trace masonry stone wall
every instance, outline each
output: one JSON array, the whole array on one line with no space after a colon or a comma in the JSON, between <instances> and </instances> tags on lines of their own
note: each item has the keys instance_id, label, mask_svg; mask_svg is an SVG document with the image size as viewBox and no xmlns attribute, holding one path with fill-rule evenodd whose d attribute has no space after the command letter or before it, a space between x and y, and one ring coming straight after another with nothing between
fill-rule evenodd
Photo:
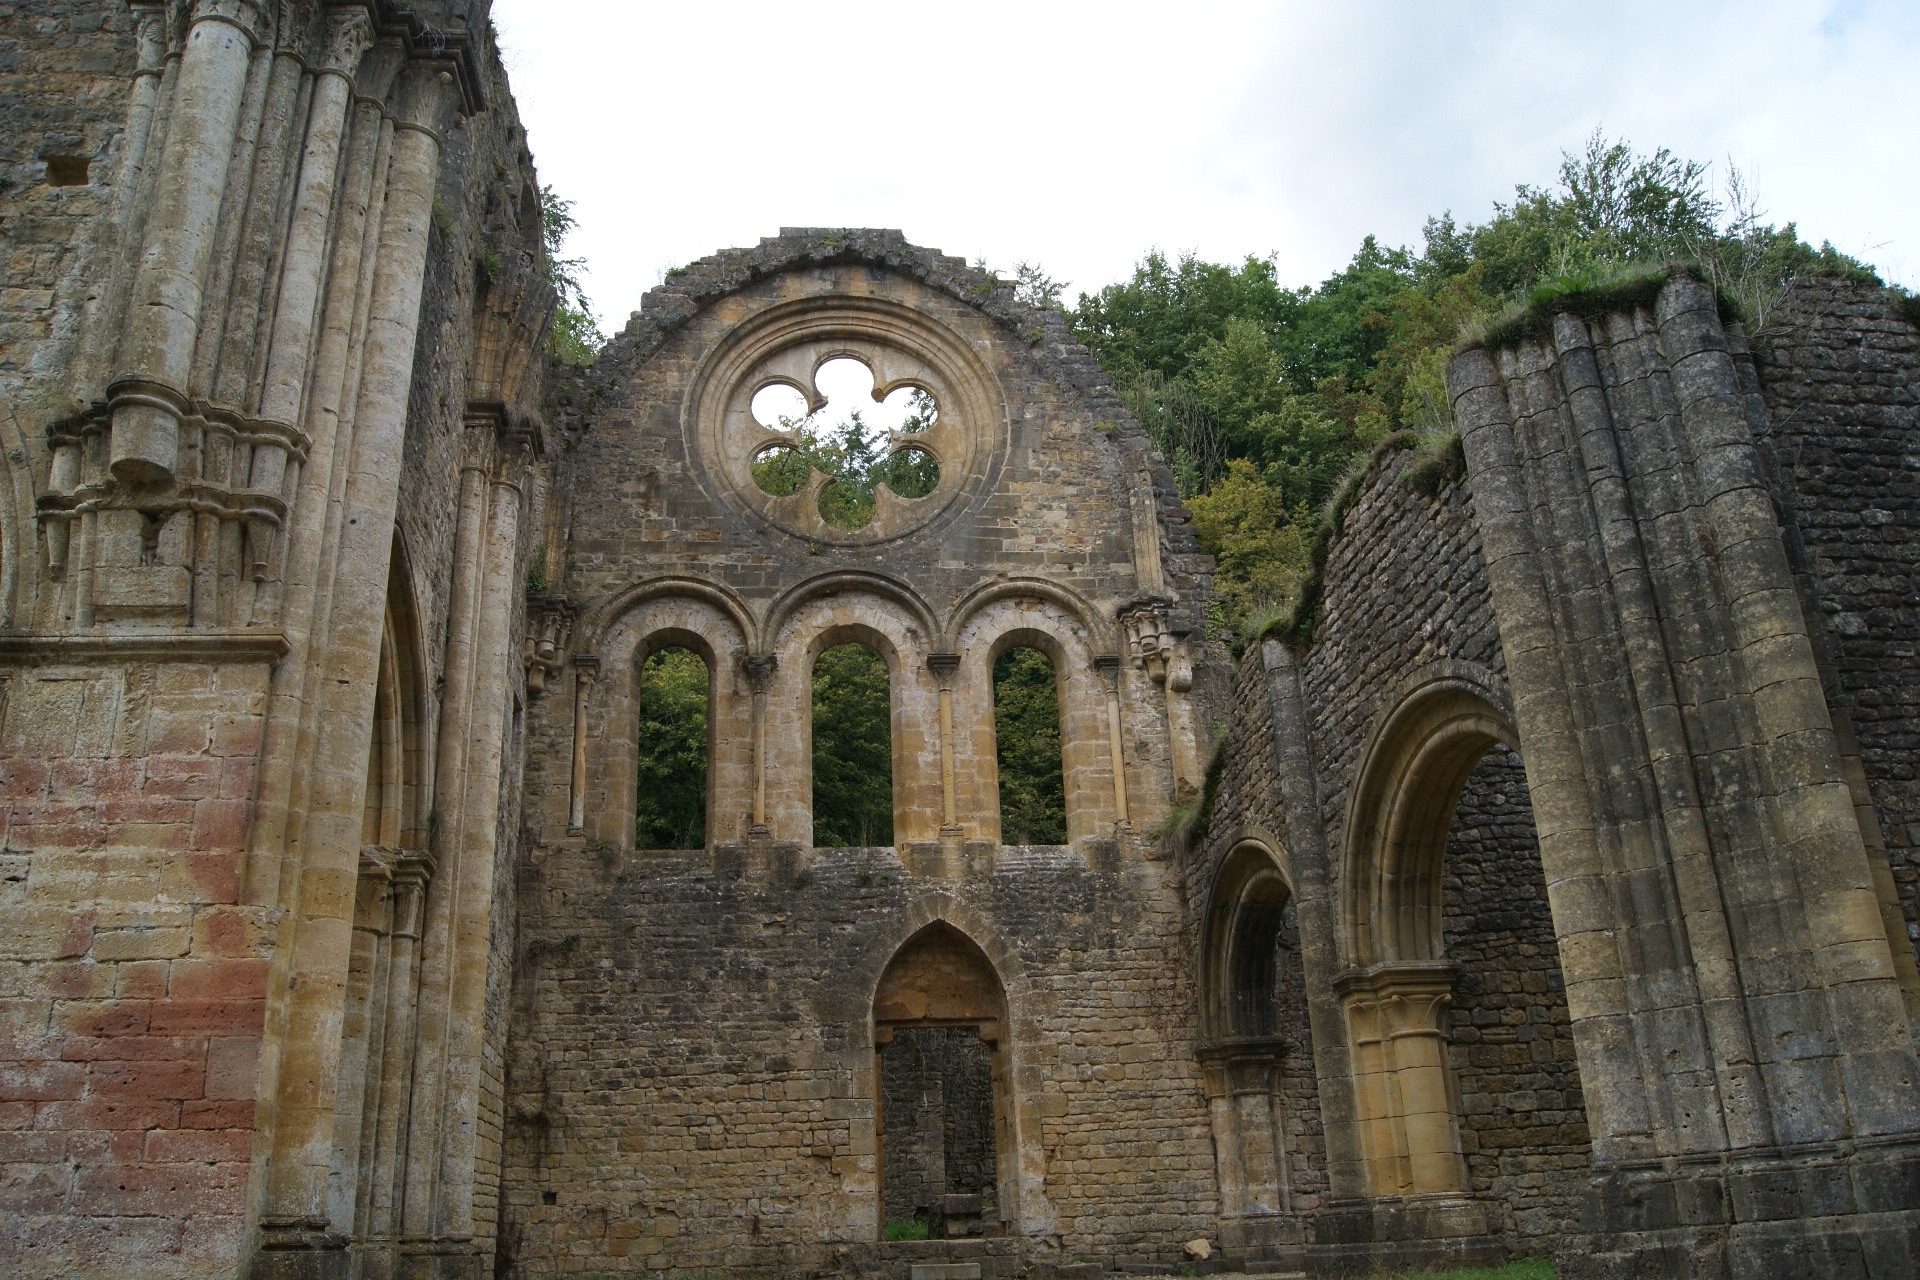
<instances>
[{"instance_id":1,"label":"masonry stone wall","mask_svg":"<svg viewBox=\"0 0 1920 1280\"><path fill-rule=\"evenodd\" d=\"M1329 1160L1328 1136L1352 1143L1352 1083L1342 1044L1315 1043L1309 1010L1316 997L1324 1003L1320 1033L1343 1043L1348 1029L1334 1004L1333 979L1356 964L1346 909L1364 867L1350 856L1349 805L1402 700L1428 683L1467 673L1496 700L1501 694L1502 657L1466 486L1447 481L1432 498L1407 486L1410 454L1390 446L1375 454L1329 553L1312 641L1295 661L1318 806L1309 819L1322 843L1295 848L1302 818L1289 819L1269 655L1253 645L1238 666L1231 725L1209 835L1189 890L1203 932L1220 861L1249 838L1273 847L1291 874L1298 900L1289 905L1289 927L1300 931L1293 960L1298 987L1281 1001L1289 1123L1318 1130L1297 1155L1293 1204L1303 1213L1335 1211L1363 1192L1356 1172ZM1467 1192L1487 1204L1490 1228L1517 1250L1538 1249L1574 1222L1588 1163L1580 1089L1543 874L1520 759L1496 745L1465 777L1439 833L1445 849L1433 886L1446 959L1458 967L1444 1031Z\"/></svg>"},{"instance_id":2,"label":"masonry stone wall","mask_svg":"<svg viewBox=\"0 0 1920 1280\"><path fill-rule=\"evenodd\" d=\"M997 1195L991 1051L972 1028L908 1028L895 1032L892 1042L881 1052L880 1125L883 1161L881 1185L886 1223L913 1218L918 1212L937 1220L945 1195Z\"/></svg>"},{"instance_id":3,"label":"masonry stone wall","mask_svg":"<svg viewBox=\"0 0 1920 1280\"><path fill-rule=\"evenodd\" d=\"M522 916L522 969L507 1196L514 1275L868 1267L880 1225L872 1198L874 1093L872 983L927 910L927 891L893 850L817 849L805 872L762 881L719 873L704 855L553 850L538 864ZM940 890L939 915L979 934L1006 985L1023 1159L1037 1159L1045 1180L1020 1184L1021 1215L1035 1215L1066 1253L1165 1258L1209 1225L1212 1153L1194 1067L1179 1047L1193 1036L1181 911L1142 868L1092 872L1057 849L973 883Z\"/></svg>"},{"instance_id":4,"label":"masonry stone wall","mask_svg":"<svg viewBox=\"0 0 1920 1280\"><path fill-rule=\"evenodd\" d=\"M1866 284L1801 280L1753 343L1685 270L1537 311L1450 365L1467 475L1417 492L1400 439L1379 450L1346 495L1301 647L1259 637L1235 658L1202 629L1209 577L1169 471L1059 313L897 232L801 227L672 271L589 370L553 368L539 184L480 2L378 0L0 1L0 1261L8 1275L481 1280L485 1275L854 1274L904 1280L910 1263L970 1257L991 1280L1175 1268L1202 1236L1231 1264L1348 1273L1556 1250L1567 1277L1913 1274L1913 1030L1920 1025L1920 786L1915 769L1914 483L1920 359L1910 305ZM840 355L940 396L939 487L919 500L883 493L864 531L825 526L812 499L754 488L748 395ZM809 665L827 645L867 642L890 663L897 844L881 850L812 847ZM694 647L712 670L709 847L633 848L637 665L659 644ZM998 826L991 663L1020 644L1044 651L1058 674L1068 843L1012 846ZM938 1066L939 1092L974 1100L942 1140L941 1177L994 1182L981 1240L885 1242L884 1218L933 1195L880 1165ZM969 1047L888 1079L878 1044Z\"/></svg>"},{"instance_id":5,"label":"masonry stone wall","mask_svg":"<svg viewBox=\"0 0 1920 1280\"><path fill-rule=\"evenodd\" d=\"M1920 479L1915 478L1920 442L1920 344L1913 324L1886 291L1874 285L1811 278L1797 283L1773 321L1752 340L1766 402L1782 498L1808 554L1816 602L1838 677L1837 699L1852 722L1907 920L1909 942L1920 945L1920 786L1911 755L1920 725L1920 616L1916 610L1915 572L1920 556Z\"/></svg>"},{"instance_id":6,"label":"masonry stone wall","mask_svg":"<svg viewBox=\"0 0 1920 1280\"><path fill-rule=\"evenodd\" d=\"M1463 967L1454 987L1450 1040L1452 1065L1460 1090L1461 1136L1473 1190L1505 1201L1522 1248L1533 1248L1575 1228L1592 1161L1561 969L1523 766L1517 755L1496 748L1472 771L1461 794L1448 831L1443 877L1446 954Z\"/></svg>"},{"instance_id":7,"label":"masonry stone wall","mask_svg":"<svg viewBox=\"0 0 1920 1280\"><path fill-rule=\"evenodd\" d=\"M392 1144L377 1165L371 1102L362 1152L350 1136L382 1068L363 1036L393 1022L366 1006L368 981L387 973L382 878L429 842L462 448L476 398L523 426L538 410L547 307L535 178L496 54L450 5L358 5L6 5L0 17L7 125L0 143L0 411L10 423L0 600L5 666L0 706L10 910L4 1103L9 1123L0 1268L24 1275L271 1273L366 1244L371 1208L356 1160L398 1178ZM376 667L405 670L408 705L392 707L396 771L383 795L415 810L361 831L365 765L352 771L354 702L373 697ZM161 254L200 243L179 276L200 292L185 333L145 346L140 250L159 224ZM136 381L185 439L179 455L149 450L138 495L106 463L140 434L119 407ZM502 1095L496 1067L480 1119L480 1237L491 1236L489 1133ZM132 497L157 508L154 545L136 558L118 543ZM252 484L279 537L266 554L260 525L217 505ZM307 361L315 403L274 399L288 360ZM285 485L266 477L264 440L294 443ZM245 1262L277 1214L293 1249ZM488 877L510 886L513 841L487 844ZM510 951L490 956L483 932L478 963L503 993ZM267 1185L272 1168L315 1170L303 1186ZM178 181L184 171L231 146L231 164ZM280 1071L335 1097L330 1117ZM301 1227L345 1203L333 1237ZM182 515L181 480L198 485L199 514ZM411 1045L387 1065L404 1093ZM392 1223L370 1271L392 1262ZM302 500L300 471L328 481ZM493 927L511 930L509 891ZM490 1018L495 1060L506 1019ZM392 993L410 1004L411 974Z\"/></svg>"},{"instance_id":8,"label":"masonry stone wall","mask_svg":"<svg viewBox=\"0 0 1920 1280\"><path fill-rule=\"evenodd\" d=\"M589 1265L611 1271L880 1266L875 984L891 956L924 926L951 927L985 951L1007 998L996 1047L997 1233L1057 1260L1086 1255L1170 1260L1209 1221L1213 1168L1206 1105L1189 1055L1195 1009L1176 871L1145 831L1200 779L1189 633L1204 572L1165 471L1056 314L1019 307L1005 285L887 232L797 230L675 273L567 397L555 590L578 602L573 681L530 702L526 837L509 1079L506 1256L518 1275ZM775 375L724 364L758 341L777 375L809 384L814 364L778 365L787 352L849 351L882 376L926 379L941 397L943 487L894 526L841 534L730 485L729 423L707 407ZM810 848L810 665L819 650L852 639L874 646L890 663L897 847L883 850ZM693 644L712 670L709 850L681 855L633 849L634 675L650 646ZM1069 845L1001 845L994 775L991 661L1009 643L1042 648L1060 679Z\"/></svg>"}]
</instances>

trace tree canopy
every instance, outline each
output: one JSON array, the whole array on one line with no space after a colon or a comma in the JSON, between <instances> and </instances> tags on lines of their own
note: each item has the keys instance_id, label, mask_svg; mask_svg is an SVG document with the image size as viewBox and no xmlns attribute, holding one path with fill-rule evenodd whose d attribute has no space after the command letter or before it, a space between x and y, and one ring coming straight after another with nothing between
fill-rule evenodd
<instances>
[{"instance_id":1,"label":"tree canopy","mask_svg":"<svg viewBox=\"0 0 1920 1280\"><path fill-rule=\"evenodd\" d=\"M1389 247L1367 234L1348 265L1317 285L1289 288L1278 281L1272 260L1251 256L1233 265L1149 251L1128 280L1079 297L1067 317L1175 471L1202 544L1218 561L1213 619L1224 630L1285 602L1304 578L1311 540L1303 531L1351 467L1387 434L1403 429L1442 436L1453 427L1444 384L1444 362L1462 326L1548 286L1563 290L1588 287L1619 271L1676 260L1695 262L1755 325L1763 325L1791 279L1809 273L1872 276L1870 267L1824 244L1817 250L1800 240L1794 224L1768 224L1738 170L1729 170L1723 199L1710 188L1708 166L1659 149L1648 155L1596 131L1578 153L1566 153L1551 186L1519 185L1484 224L1459 223L1450 212L1426 220L1422 248Z\"/></svg>"}]
</instances>

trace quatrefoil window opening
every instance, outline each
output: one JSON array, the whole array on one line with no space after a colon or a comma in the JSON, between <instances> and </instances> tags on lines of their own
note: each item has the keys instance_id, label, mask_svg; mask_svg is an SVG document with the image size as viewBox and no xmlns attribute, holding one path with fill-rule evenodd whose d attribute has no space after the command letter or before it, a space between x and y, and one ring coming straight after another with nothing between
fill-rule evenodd
<instances>
[{"instance_id":1,"label":"quatrefoil window opening","mask_svg":"<svg viewBox=\"0 0 1920 1280\"><path fill-rule=\"evenodd\" d=\"M874 374L861 360L843 356L824 361L813 374L814 391L825 404L810 413L806 395L786 382L771 382L754 393L749 410L761 427L790 436L793 442L768 444L755 455L751 469L755 485L773 497L788 496L803 489L816 469L828 478L818 497L819 516L832 527L849 530L862 528L874 518L876 486L883 484L901 498L916 499L932 493L939 482L939 463L928 449L899 443L899 437L927 430L937 421L938 407L933 394L918 386L900 387L876 401Z\"/></svg>"}]
</instances>

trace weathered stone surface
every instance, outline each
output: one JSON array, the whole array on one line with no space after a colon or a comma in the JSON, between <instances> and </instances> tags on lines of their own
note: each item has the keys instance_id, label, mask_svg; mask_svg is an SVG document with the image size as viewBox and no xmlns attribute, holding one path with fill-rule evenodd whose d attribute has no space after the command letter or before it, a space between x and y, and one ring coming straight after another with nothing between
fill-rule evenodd
<instances>
[{"instance_id":1,"label":"weathered stone surface","mask_svg":"<svg viewBox=\"0 0 1920 1280\"><path fill-rule=\"evenodd\" d=\"M1328 556L1313 643L1229 654L1199 633L1208 575L1165 467L1057 313L1023 307L1009 285L887 230L797 228L672 272L590 370L551 367L538 182L479 3L0 4L0 414L11 424L0 513L0 1267L10 1274L295 1277L670 1274L1064 1277L1244 1266L1350 1273L1558 1249L1564 1276L1908 1276L1915 1270L1920 799L1913 760L1916 333L1884 290L1806 280L1752 345L1684 275L1652 303L1452 365L1470 478L1422 496L1392 447L1373 459ZM833 354L938 395L938 486L843 532L797 497L752 491L747 452L769 441L741 408L768 378L803 387ZM808 668L821 649L855 639L891 667L895 847L813 847ZM712 668L709 848L633 849L637 663L667 642L697 649ZM1043 649L1059 676L1068 844L1001 843L991 661L1013 644ZM884 1219L925 1207L937 1238L885 1242Z\"/></svg>"}]
</instances>

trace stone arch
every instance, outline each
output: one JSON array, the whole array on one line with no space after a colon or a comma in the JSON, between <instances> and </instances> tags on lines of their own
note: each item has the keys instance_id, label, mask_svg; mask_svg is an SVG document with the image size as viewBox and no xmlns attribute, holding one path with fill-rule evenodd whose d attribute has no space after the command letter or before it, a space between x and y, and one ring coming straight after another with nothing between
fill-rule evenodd
<instances>
[{"instance_id":1,"label":"stone arch","mask_svg":"<svg viewBox=\"0 0 1920 1280\"><path fill-rule=\"evenodd\" d=\"M952 681L955 782L960 812L975 815L981 838L1001 839L992 666L998 657L1012 647L1034 647L1047 655L1054 665L1059 700L1062 767L1069 844L1112 834L1118 820L1106 682L1095 667L1097 636L1091 617L1069 594L1028 590L1026 584L1001 584L1006 588L978 594L956 617L962 620L952 639L960 659Z\"/></svg>"},{"instance_id":2,"label":"stone arch","mask_svg":"<svg viewBox=\"0 0 1920 1280\"><path fill-rule=\"evenodd\" d=\"M708 584L679 580L658 580L622 594L626 605L602 624L598 634L599 674L587 694L587 766L584 779L583 830L592 839L632 847L636 805L640 667L651 653L672 645L685 646L703 658L709 670L706 842L745 838L753 814L752 695L737 660L747 652L749 632L724 593L698 589Z\"/></svg>"},{"instance_id":3,"label":"stone arch","mask_svg":"<svg viewBox=\"0 0 1920 1280\"><path fill-rule=\"evenodd\" d=\"M1342 875L1342 950L1348 966L1333 985L1343 1005L1353 1067L1355 1122L1369 1192L1376 1197L1464 1197L1470 1188L1460 1133L1460 1091L1448 1058L1455 969L1445 955L1441 872L1452 815L1468 777L1491 748L1516 742L1503 691L1493 674L1473 664L1446 660L1413 672L1395 689L1361 760L1349 801ZM1486 1229L1483 1213L1468 1212L1440 1234L1478 1234Z\"/></svg>"},{"instance_id":4,"label":"stone arch","mask_svg":"<svg viewBox=\"0 0 1920 1280\"><path fill-rule=\"evenodd\" d=\"M851 1022L857 1029L848 1051L848 1065L869 1096L876 1096L879 1084L876 1013L889 969L915 941L945 933L960 939L976 953L997 982L1002 1017L995 1051L996 1123L999 1127L998 1213L1008 1233L1036 1239L1056 1229L1057 1221L1046 1191L1046 1157L1041 1145L1041 1114L1047 1087L1036 1066L1036 1042L1044 1031L1042 999L1016 949L985 917L948 893L934 892L919 896L876 938L842 990L866 995L863 1003L836 998L820 1011L824 1019ZM872 1172L855 1172L848 1179L849 1238L874 1238L881 1228L878 1164ZM852 1139L857 1146L878 1139L878 1117L871 1112L854 1118Z\"/></svg>"},{"instance_id":5,"label":"stone arch","mask_svg":"<svg viewBox=\"0 0 1920 1280\"><path fill-rule=\"evenodd\" d=\"M1449 820L1461 789L1476 764L1495 744L1515 749L1517 738L1501 687L1490 673L1472 664L1447 661L1415 673L1400 684L1363 755L1348 805L1346 858L1343 870L1343 949L1349 966L1438 961L1442 955L1438 879Z\"/></svg>"},{"instance_id":6,"label":"stone arch","mask_svg":"<svg viewBox=\"0 0 1920 1280\"><path fill-rule=\"evenodd\" d=\"M1117 652L1118 642L1111 625L1087 599L1069 586L1039 578L1014 577L996 579L976 586L958 598L951 609L943 638L951 645L957 645L959 635L975 615L996 601L1010 598L1051 600L1084 628L1090 649L1098 653Z\"/></svg>"},{"instance_id":7,"label":"stone arch","mask_svg":"<svg viewBox=\"0 0 1920 1280\"><path fill-rule=\"evenodd\" d=\"M1283 1026L1278 1007L1282 980L1299 977L1296 958L1291 975L1281 972L1280 952L1290 933L1293 885L1275 843L1242 833L1219 864L1208 900L1202 951L1203 1044L1200 1051L1220 1189L1223 1245L1238 1249L1259 1249L1291 1241L1291 1182L1282 1081L1290 1055L1300 1051L1288 1038L1304 1029L1304 1005L1299 1027Z\"/></svg>"},{"instance_id":8,"label":"stone arch","mask_svg":"<svg viewBox=\"0 0 1920 1280\"><path fill-rule=\"evenodd\" d=\"M768 633L774 665L764 724L767 821L775 838L812 844L812 679L814 659L825 649L841 643L863 643L874 649L888 663L895 844L937 838L941 819L941 786L938 762L938 696L927 661L931 614L913 596L865 589L870 575L833 575L839 589L818 591L778 606L770 613Z\"/></svg>"},{"instance_id":9,"label":"stone arch","mask_svg":"<svg viewBox=\"0 0 1920 1280\"><path fill-rule=\"evenodd\" d=\"M744 652L756 652L761 634L752 610L738 592L729 586L702 578L676 575L663 575L644 579L609 595L588 610L576 630L575 652L596 656L607 643L609 634L647 601L663 597L682 597L703 601L729 620L741 638L740 646Z\"/></svg>"},{"instance_id":10,"label":"stone arch","mask_svg":"<svg viewBox=\"0 0 1920 1280\"><path fill-rule=\"evenodd\" d=\"M1261 997L1272 1000L1278 975L1273 970L1272 952L1283 929L1282 917L1294 898L1291 880L1273 846L1258 838L1243 837L1234 843L1217 871L1209 903L1202 976L1209 1039L1264 1039L1276 1034L1270 1015L1255 1006Z\"/></svg>"},{"instance_id":11,"label":"stone arch","mask_svg":"<svg viewBox=\"0 0 1920 1280\"><path fill-rule=\"evenodd\" d=\"M904 612L920 628L917 649L923 652L931 649L940 634L934 612L918 591L903 581L872 571L848 570L816 576L797 584L780 595L767 610L764 633L769 644L775 644L796 612L815 600L846 594L868 595L887 600Z\"/></svg>"}]
</instances>

